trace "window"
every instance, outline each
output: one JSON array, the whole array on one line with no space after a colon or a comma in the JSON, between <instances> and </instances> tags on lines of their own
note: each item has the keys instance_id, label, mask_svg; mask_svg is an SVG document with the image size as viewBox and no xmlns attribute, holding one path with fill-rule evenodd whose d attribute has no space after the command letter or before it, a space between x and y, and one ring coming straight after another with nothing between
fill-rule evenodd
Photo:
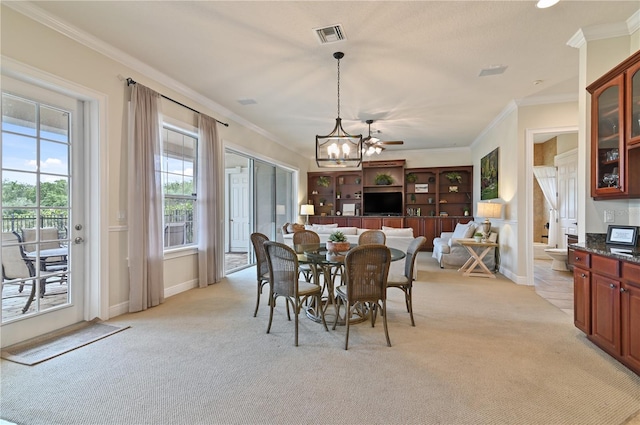
<instances>
[{"instance_id":1,"label":"window","mask_svg":"<svg viewBox=\"0 0 640 425\"><path fill-rule=\"evenodd\" d=\"M164 198L164 248L172 248L195 244L194 215L196 199L195 179L197 167L197 135L165 123L163 127L163 147L161 169Z\"/></svg>"}]
</instances>

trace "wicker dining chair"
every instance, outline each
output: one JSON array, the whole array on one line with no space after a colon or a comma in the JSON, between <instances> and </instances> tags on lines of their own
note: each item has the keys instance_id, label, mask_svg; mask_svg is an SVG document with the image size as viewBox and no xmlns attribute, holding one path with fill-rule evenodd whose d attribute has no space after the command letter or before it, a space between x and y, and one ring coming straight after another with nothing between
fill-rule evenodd
<instances>
[{"instance_id":1,"label":"wicker dining chair","mask_svg":"<svg viewBox=\"0 0 640 425\"><path fill-rule=\"evenodd\" d=\"M269 241L269 239L265 234L255 232L257 233L251 233L250 238L254 251L256 259L257 299L253 317L256 317L258 310L263 287L269 283L269 273L264 242Z\"/></svg>"},{"instance_id":2,"label":"wicker dining chair","mask_svg":"<svg viewBox=\"0 0 640 425\"><path fill-rule=\"evenodd\" d=\"M298 274L298 257L294 250L284 244L268 240L265 244L267 261L269 269L270 292L269 297L270 313L267 333L270 333L276 301L278 297L284 297L287 304L291 303L295 319L295 346L298 346L298 328L299 314L303 304L308 298L315 297L315 305L321 306L321 295L322 293L320 285L300 280ZM319 309L324 327L328 331L324 315L324 309L320 307Z\"/></svg>"},{"instance_id":3,"label":"wicker dining chair","mask_svg":"<svg viewBox=\"0 0 640 425\"><path fill-rule=\"evenodd\" d=\"M371 244L379 244L384 245L386 242L386 237L385 233L381 230L367 230L359 235L358 241L358 245Z\"/></svg>"},{"instance_id":4,"label":"wicker dining chair","mask_svg":"<svg viewBox=\"0 0 640 425\"><path fill-rule=\"evenodd\" d=\"M345 350L349 349L348 344L350 325L350 318L352 314L352 308L368 308L372 327L374 327L377 312L380 308L388 347L391 346L388 330L386 308L386 294L387 278L390 266L391 253L388 247L380 244L368 244L353 248L345 256L344 284L336 288L337 302L337 314L333 327L334 331L339 319L340 304L345 304L345 321L346 327Z\"/></svg>"},{"instance_id":5,"label":"wicker dining chair","mask_svg":"<svg viewBox=\"0 0 640 425\"><path fill-rule=\"evenodd\" d=\"M404 271L404 275L399 275L389 274L387 281L387 288L399 288L404 292L407 311L409 312L412 326L415 326L412 303L412 285L414 278L414 270L417 254L421 248L426 242L426 238L422 236L418 236L412 241L409 246L406 253Z\"/></svg>"},{"instance_id":6,"label":"wicker dining chair","mask_svg":"<svg viewBox=\"0 0 640 425\"><path fill-rule=\"evenodd\" d=\"M315 232L307 229L295 232L292 237L294 245L305 245L320 244L320 239L319 235ZM300 264L300 271L304 277L307 282L311 282L313 274L313 270L311 265L307 264Z\"/></svg>"}]
</instances>

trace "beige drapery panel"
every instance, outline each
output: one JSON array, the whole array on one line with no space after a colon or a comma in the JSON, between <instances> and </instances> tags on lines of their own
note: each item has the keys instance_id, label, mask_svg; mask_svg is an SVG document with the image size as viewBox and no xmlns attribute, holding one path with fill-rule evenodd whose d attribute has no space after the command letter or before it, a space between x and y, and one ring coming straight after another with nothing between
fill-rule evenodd
<instances>
[{"instance_id":1,"label":"beige drapery panel","mask_svg":"<svg viewBox=\"0 0 640 425\"><path fill-rule=\"evenodd\" d=\"M129 275L130 290L129 297L129 312L137 312L158 305L164 301L163 254L163 221L162 186L160 170L161 152L161 117L160 94L140 84L132 85L129 122L128 201L128 223Z\"/></svg>"},{"instance_id":2,"label":"beige drapery panel","mask_svg":"<svg viewBox=\"0 0 640 425\"><path fill-rule=\"evenodd\" d=\"M220 281L224 272L223 267L219 260L221 256L219 252L221 245L217 243L219 239L219 232L223 211L221 207L224 202L222 197L223 189L219 175L222 166L223 150L218 137L216 120L203 114L199 114L198 166L197 181L197 202L198 245L199 283L201 288Z\"/></svg>"}]
</instances>

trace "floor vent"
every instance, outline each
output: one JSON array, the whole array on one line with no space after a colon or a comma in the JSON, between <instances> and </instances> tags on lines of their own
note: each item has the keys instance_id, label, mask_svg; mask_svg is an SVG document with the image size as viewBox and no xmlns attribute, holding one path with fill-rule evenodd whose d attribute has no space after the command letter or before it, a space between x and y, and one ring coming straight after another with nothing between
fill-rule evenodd
<instances>
[{"instance_id":1,"label":"floor vent","mask_svg":"<svg viewBox=\"0 0 640 425\"><path fill-rule=\"evenodd\" d=\"M320 43L323 44L338 42L346 39L345 34L340 24L330 26L321 28L315 28L314 31L316 34Z\"/></svg>"}]
</instances>

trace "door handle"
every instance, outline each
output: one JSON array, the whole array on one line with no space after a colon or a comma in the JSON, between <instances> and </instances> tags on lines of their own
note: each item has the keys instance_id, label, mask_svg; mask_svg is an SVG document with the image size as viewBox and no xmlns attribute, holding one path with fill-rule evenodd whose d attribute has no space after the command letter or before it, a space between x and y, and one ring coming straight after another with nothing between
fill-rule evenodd
<instances>
[{"instance_id":1,"label":"door handle","mask_svg":"<svg viewBox=\"0 0 640 425\"><path fill-rule=\"evenodd\" d=\"M84 239L81 237L77 237L74 239L74 243L77 244L79 244L84 242Z\"/></svg>"}]
</instances>

